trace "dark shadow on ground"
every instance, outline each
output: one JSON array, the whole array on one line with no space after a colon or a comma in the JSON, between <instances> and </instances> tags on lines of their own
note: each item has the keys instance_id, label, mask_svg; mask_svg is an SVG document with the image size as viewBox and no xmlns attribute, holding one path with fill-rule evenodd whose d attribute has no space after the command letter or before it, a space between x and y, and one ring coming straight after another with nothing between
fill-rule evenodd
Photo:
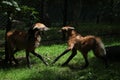
<instances>
[{"instance_id":1,"label":"dark shadow on ground","mask_svg":"<svg viewBox=\"0 0 120 80\"><path fill-rule=\"evenodd\" d=\"M19 63L17 66L15 63L10 64L5 62L5 60L3 59L0 60L0 67L1 69L5 69L16 68L14 67L18 68L17 67L21 68L26 66L26 63L24 62L26 62L24 57L20 57L22 58L16 59L20 62Z\"/></svg>"},{"instance_id":2,"label":"dark shadow on ground","mask_svg":"<svg viewBox=\"0 0 120 80\"><path fill-rule=\"evenodd\" d=\"M120 78L119 76L120 68L119 69L120 65L118 62L112 62L108 68L107 67L106 69L104 64L101 60L97 59L95 58L96 57L92 58L89 60L90 64L87 68L81 70L80 68L82 63L73 64L69 64L68 66L63 67L59 67L54 65L53 67L56 67L60 69L52 68L48 67L48 68L37 72L31 73L31 75L29 77L25 79L23 77L23 80L107 80L105 79L109 80L111 79L115 80L119 80ZM63 69L64 67L64 71Z\"/></svg>"},{"instance_id":3,"label":"dark shadow on ground","mask_svg":"<svg viewBox=\"0 0 120 80\"><path fill-rule=\"evenodd\" d=\"M106 56L108 61L108 67L110 67L112 65L114 66L114 63L117 64L120 66L120 45L117 45L117 46L107 46L107 47L105 47L106 48ZM100 62L101 63L102 62L103 65L103 68L105 68L105 64L104 63L103 60L99 59L97 60L97 58L94 57L94 58L92 58L90 59L89 64L91 64L92 63L92 65L97 67L99 64L96 65L96 63ZM82 65L79 64L70 64L70 65L68 65L69 68L73 70L81 70L86 68L81 68ZM96 60L99 62L96 62ZM98 60L99 60L99 61ZM101 61L101 62L100 61Z\"/></svg>"},{"instance_id":4,"label":"dark shadow on ground","mask_svg":"<svg viewBox=\"0 0 120 80\"><path fill-rule=\"evenodd\" d=\"M104 48L106 48L107 58L111 63L111 61L120 62L120 45L116 45L118 46L108 46Z\"/></svg>"},{"instance_id":5,"label":"dark shadow on ground","mask_svg":"<svg viewBox=\"0 0 120 80\"><path fill-rule=\"evenodd\" d=\"M10 68L25 68L26 67L28 68L27 65L26 57L19 57L19 58L16 58L19 64L16 64L13 61L12 64L6 63L4 62L4 59L0 59L0 69L8 69L9 70ZM39 63L37 63L38 62L30 59L30 65L39 64ZM31 66L31 67L33 67ZM41 61L41 60L40 60ZM41 63L42 63L42 62Z\"/></svg>"}]
</instances>

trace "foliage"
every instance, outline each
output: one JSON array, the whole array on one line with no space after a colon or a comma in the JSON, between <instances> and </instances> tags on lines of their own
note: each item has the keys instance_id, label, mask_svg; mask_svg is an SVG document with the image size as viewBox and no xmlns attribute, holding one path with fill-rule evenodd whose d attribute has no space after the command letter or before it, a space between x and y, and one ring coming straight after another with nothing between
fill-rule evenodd
<instances>
[{"instance_id":1,"label":"foliage","mask_svg":"<svg viewBox=\"0 0 120 80\"><path fill-rule=\"evenodd\" d=\"M1 10L1 11L0 15L1 13L0 19L1 19L0 23L3 23L1 25L2 27L6 27L6 32L11 29L11 23L14 16L12 16L16 14L14 13L21 10L19 6L18 7L18 3L14 0L4 0L2 1L1 2L1 8L0 6ZM6 26L3 26L4 25Z\"/></svg>"},{"instance_id":2,"label":"foliage","mask_svg":"<svg viewBox=\"0 0 120 80\"><path fill-rule=\"evenodd\" d=\"M36 10L35 8L26 6L21 6L21 11L18 15L20 16L18 17L23 19L22 20L26 22L30 22L33 23L38 21L39 19L38 14L39 14Z\"/></svg>"},{"instance_id":3,"label":"foliage","mask_svg":"<svg viewBox=\"0 0 120 80\"><path fill-rule=\"evenodd\" d=\"M12 0L6 1L8 0L3 0L2 3L2 7L4 11L5 9L5 12L14 12L16 9L16 11L20 11L20 7L18 5L16 1Z\"/></svg>"},{"instance_id":4,"label":"foliage","mask_svg":"<svg viewBox=\"0 0 120 80\"><path fill-rule=\"evenodd\" d=\"M120 0L88 0L77 0L75 1L72 0L67 2L67 4L68 4L66 16L67 20L67 24L75 25L79 25L77 24L85 22L98 23L117 23L119 24L120 17L119 13L120 15ZM24 0L26 1L20 0L4 0L2 1L6 4L2 5L5 7L7 5L14 7L17 7L16 3L18 3L23 10L20 11L24 11L20 13L22 14L16 13L15 12L14 18L20 20L24 20L22 21L33 23L39 21L39 22L41 21L42 22L41 18L45 16L44 15L48 14L49 20L52 23L50 24L54 24L58 26L62 24L63 24L63 15L65 11L63 11L64 9L64 1L66 0L53 0L52 2L49 0L34 0L36 1ZM11 11L12 11L13 8L11 9L7 9ZM32 15L32 20L31 18ZM20 19L23 18L25 19ZM43 4L43 8L42 6ZM5 10L4 8L3 10ZM75 4L72 4L73 3Z\"/></svg>"}]
</instances>

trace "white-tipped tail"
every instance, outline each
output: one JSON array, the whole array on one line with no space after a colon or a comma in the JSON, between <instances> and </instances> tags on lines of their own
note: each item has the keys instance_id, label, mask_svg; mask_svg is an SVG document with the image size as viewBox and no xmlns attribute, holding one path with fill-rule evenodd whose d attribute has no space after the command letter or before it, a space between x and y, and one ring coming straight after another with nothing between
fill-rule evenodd
<instances>
[{"instance_id":1,"label":"white-tipped tail","mask_svg":"<svg viewBox=\"0 0 120 80\"><path fill-rule=\"evenodd\" d=\"M104 45L102 41L98 38L97 40L98 48L100 49L98 49L101 56L105 56L106 54L105 46Z\"/></svg>"}]
</instances>

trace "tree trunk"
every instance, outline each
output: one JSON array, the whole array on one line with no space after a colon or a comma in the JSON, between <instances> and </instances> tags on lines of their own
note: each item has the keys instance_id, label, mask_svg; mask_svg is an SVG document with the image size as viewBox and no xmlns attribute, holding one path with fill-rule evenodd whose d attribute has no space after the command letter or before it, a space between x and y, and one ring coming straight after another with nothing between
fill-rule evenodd
<instances>
[{"instance_id":1,"label":"tree trunk","mask_svg":"<svg viewBox=\"0 0 120 80\"><path fill-rule=\"evenodd\" d=\"M114 1L112 0L110 0L110 4L111 10L110 19L110 23L113 23L113 13L114 15L113 9L113 5Z\"/></svg>"},{"instance_id":2,"label":"tree trunk","mask_svg":"<svg viewBox=\"0 0 120 80\"><path fill-rule=\"evenodd\" d=\"M45 0L41 0L41 8L40 17L43 22L44 10L44 4Z\"/></svg>"},{"instance_id":3,"label":"tree trunk","mask_svg":"<svg viewBox=\"0 0 120 80\"><path fill-rule=\"evenodd\" d=\"M11 22L11 18L10 20L11 13L9 12L7 12L7 23L6 27L5 40L5 60L8 60L9 58L9 56L7 46L6 35L9 30L11 30L12 23Z\"/></svg>"},{"instance_id":4,"label":"tree trunk","mask_svg":"<svg viewBox=\"0 0 120 80\"><path fill-rule=\"evenodd\" d=\"M68 4L68 0L65 0L64 2L64 6L63 19L63 26L67 25L67 12Z\"/></svg>"}]
</instances>

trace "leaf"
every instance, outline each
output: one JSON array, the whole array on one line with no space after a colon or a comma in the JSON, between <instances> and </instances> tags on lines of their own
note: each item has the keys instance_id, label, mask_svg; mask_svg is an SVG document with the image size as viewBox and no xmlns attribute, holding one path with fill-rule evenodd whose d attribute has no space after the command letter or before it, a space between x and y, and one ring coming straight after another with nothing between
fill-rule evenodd
<instances>
[{"instance_id":1,"label":"leaf","mask_svg":"<svg viewBox=\"0 0 120 80\"><path fill-rule=\"evenodd\" d=\"M2 4L9 5L7 6L12 6L12 3L8 1L2 1Z\"/></svg>"},{"instance_id":2,"label":"leaf","mask_svg":"<svg viewBox=\"0 0 120 80\"><path fill-rule=\"evenodd\" d=\"M15 7L17 11L20 11L21 10L16 1L12 0L12 3L14 7Z\"/></svg>"},{"instance_id":3,"label":"leaf","mask_svg":"<svg viewBox=\"0 0 120 80\"><path fill-rule=\"evenodd\" d=\"M3 7L7 7L5 6L9 7L7 8L12 7L16 9L14 10L20 11L21 10L16 1L12 0L10 1L2 1Z\"/></svg>"}]
</instances>

